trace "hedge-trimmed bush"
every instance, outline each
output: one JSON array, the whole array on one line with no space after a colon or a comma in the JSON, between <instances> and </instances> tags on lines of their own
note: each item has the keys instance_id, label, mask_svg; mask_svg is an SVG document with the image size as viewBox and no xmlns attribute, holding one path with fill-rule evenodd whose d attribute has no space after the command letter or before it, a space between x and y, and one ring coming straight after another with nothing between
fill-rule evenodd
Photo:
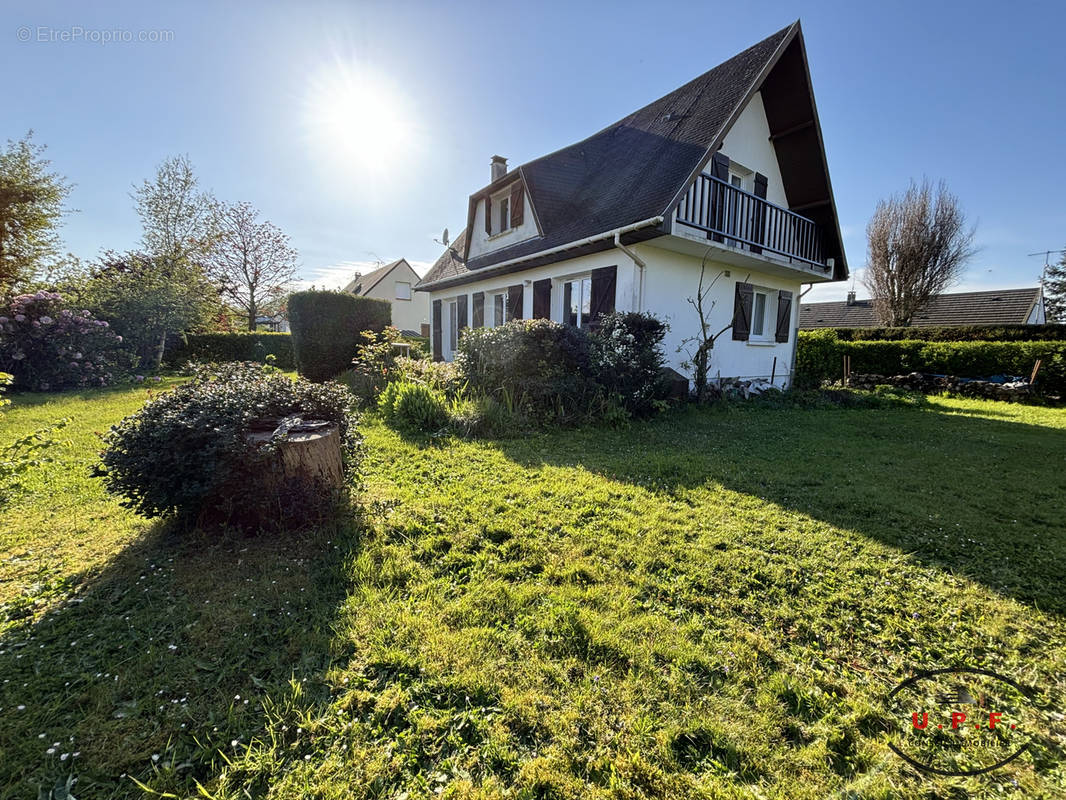
<instances>
[{"instance_id":1,"label":"hedge-trimmed bush","mask_svg":"<svg viewBox=\"0 0 1066 800\"><path fill-rule=\"evenodd\" d=\"M198 370L192 380L150 400L140 411L122 420L107 433L100 472L109 492L123 497L123 504L145 516L176 516L189 520L201 514L243 525L262 521L262 515L282 503L299 514L302 507L314 508L317 495L286 498L254 492L266 455L247 441L246 434L256 420L277 420L297 413L306 419L326 420L337 424L342 438L345 474L351 478L358 468L360 449L350 393L337 383L318 384L293 379L254 363L229 363Z\"/></svg>"},{"instance_id":2,"label":"hedge-trimmed bush","mask_svg":"<svg viewBox=\"0 0 1066 800\"><path fill-rule=\"evenodd\" d=\"M361 342L361 333L368 330L381 333L391 322L391 304L387 301L357 296L338 291L307 290L295 293L289 297L287 305L296 367L300 375L314 381L327 380L347 370Z\"/></svg>"},{"instance_id":3,"label":"hedge-trimmed bush","mask_svg":"<svg viewBox=\"0 0 1066 800\"><path fill-rule=\"evenodd\" d=\"M871 373L890 376L918 372L941 374L971 378L979 378L997 375L1010 375L1028 378L1037 359L1043 360L1036 387L1041 391L1056 394L1066 392L1066 342L1040 341L993 342L987 341L933 342L908 340L894 341L839 341L832 330L800 331L797 355L797 380L806 385L842 378L842 356L850 354L852 373Z\"/></svg>"},{"instance_id":4,"label":"hedge-trimmed bush","mask_svg":"<svg viewBox=\"0 0 1066 800\"><path fill-rule=\"evenodd\" d=\"M812 329L817 330L833 330L840 341L886 340L955 341L1066 341L1066 324L1045 324L1041 325L961 326L943 326Z\"/></svg>"},{"instance_id":5,"label":"hedge-trimmed bush","mask_svg":"<svg viewBox=\"0 0 1066 800\"><path fill-rule=\"evenodd\" d=\"M186 334L184 341L170 351L167 359L170 366L178 366L189 361L214 362L251 361L265 363L267 355L274 355L274 365L281 369L290 370L295 368L291 335L287 333L263 332L216 332L210 333Z\"/></svg>"}]
</instances>

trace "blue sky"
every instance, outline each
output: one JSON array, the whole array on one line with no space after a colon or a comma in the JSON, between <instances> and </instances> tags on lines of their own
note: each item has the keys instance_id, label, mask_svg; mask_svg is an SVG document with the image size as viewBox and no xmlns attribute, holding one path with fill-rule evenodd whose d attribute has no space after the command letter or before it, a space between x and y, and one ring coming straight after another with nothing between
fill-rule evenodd
<instances>
[{"instance_id":1,"label":"blue sky","mask_svg":"<svg viewBox=\"0 0 1066 800\"><path fill-rule=\"evenodd\" d=\"M291 236L301 256L306 281L335 286L373 262L404 256L419 268L433 261L441 248L433 241L446 225L454 236L464 224L466 196L487 181L490 155L500 153L514 165L579 140L705 71L799 17L802 23L847 253L854 274L865 263L865 225L879 198L905 189L911 178L945 179L977 227L980 249L960 288L1035 285L1042 262L1027 252L1066 247L1066 159L1061 148L1066 134L1065 4L939 3L577 3L237 3L113 3L5 3L1 29L0 72L7 76L0 138L17 138L32 128L57 168L76 184L63 236L67 249L82 257L135 246L140 232L129 191L169 154L188 153L204 186L226 201L249 200ZM809 299L842 297L847 285L818 287ZM335 98L369 96L337 117ZM337 130L360 130L353 140Z\"/></svg>"}]
</instances>

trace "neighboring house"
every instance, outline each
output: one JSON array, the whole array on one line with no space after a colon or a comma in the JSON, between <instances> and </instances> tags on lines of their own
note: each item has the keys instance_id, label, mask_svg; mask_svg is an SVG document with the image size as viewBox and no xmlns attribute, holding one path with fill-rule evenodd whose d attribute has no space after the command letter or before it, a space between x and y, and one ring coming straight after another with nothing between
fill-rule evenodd
<instances>
[{"instance_id":1,"label":"neighboring house","mask_svg":"<svg viewBox=\"0 0 1066 800\"><path fill-rule=\"evenodd\" d=\"M406 260L402 258L383 266L365 275L357 274L343 291L358 295L390 301L392 308L392 324L403 331L415 335L424 336L423 326L429 327L429 300L425 294L418 294L413 291L414 287L419 281L419 277Z\"/></svg>"},{"instance_id":2,"label":"neighboring house","mask_svg":"<svg viewBox=\"0 0 1066 800\"><path fill-rule=\"evenodd\" d=\"M261 315L256 317L256 330L260 330L274 332L290 332L289 322L284 311L274 315Z\"/></svg>"},{"instance_id":3,"label":"neighboring house","mask_svg":"<svg viewBox=\"0 0 1066 800\"><path fill-rule=\"evenodd\" d=\"M925 308L914 317L910 325L924 327L941 326L1045 324L1046 320L1044 298L1040 286L1031 288L944 294L934 297ZM857 300L854 292L849 292L845 301L802 304L800 312L800 329L829 328L865 328L880 327L873 300Z\"/></svg>"},{"instance_id":4,"label":"neighboring house","mask_svg":"<svg viewBox=\"0 0 1066 800\"><path fill-rule=\"evenodd\" d=\"M663 347L670 365L684 373L682 343L699 332L700 320L688 299L696 297L702 263L706 263L705 287L714 282L705 304L711 332L727 329L712 349L711 377L774 378L780 386L790 382L794 356L799 295L802 284L844 280L848 275L800 26L798 21L678 89L586 139L509 171L504 158L492 157L491 182L469 197L466 228L416 287L432 299L432 346L435 359L452 360L464 327L494 326L516 318L546 318L582 327L593 325L600 314L613 311L649 311L671 325Z\"/></svg>"}]
</instances>

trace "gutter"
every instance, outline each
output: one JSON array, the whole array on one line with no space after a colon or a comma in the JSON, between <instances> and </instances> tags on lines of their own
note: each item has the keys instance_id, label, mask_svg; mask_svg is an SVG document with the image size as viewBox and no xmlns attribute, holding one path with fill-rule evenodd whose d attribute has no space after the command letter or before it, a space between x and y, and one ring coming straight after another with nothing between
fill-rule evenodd
<instances>
[{"instance_id":1,"label":"gutter","mask_svg":"<svg viewBox=\"0 0 1066 800\"><path fill-rule=\"evenodd\" d=\"M612 239L619 248L643 268L643 262L631 251L621 244L620 237L625 234L648 227L661 224L665 218L660 215L634 223L545 250L541 250L488 267L472 271L463 276L464 279L479 275L491 276L507 268L528 261L563 252L607 239ZM417 287L417 291L435 291L438 286L447 287L453 279L443 279L443 280Z\"/></svg>"},{"instance_id":2,"label":"gutter","mask_svg":"<svg viewBox=\"0 0 1066 800\"><path fill-rule=\"evenodd\" d=\"M615 231L614 236L614 246L628 256L639 269L639 273L637 291L637 304L636 311L641 312L643 308L644 282L646 263L632 250L622 243L621 238L621 231ZM659 217L660 224L663 217Z\"/></svg>"}]
</instances>

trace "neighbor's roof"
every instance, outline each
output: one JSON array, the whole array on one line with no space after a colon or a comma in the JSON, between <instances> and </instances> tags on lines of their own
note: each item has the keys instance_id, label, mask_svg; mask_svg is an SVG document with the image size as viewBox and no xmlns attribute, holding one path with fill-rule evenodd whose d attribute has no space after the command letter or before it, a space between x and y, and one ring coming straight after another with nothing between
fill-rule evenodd
<instances>
[{"instance_id":1,"label":"neighbor's roof","mask_svg":"<svg viewBox=\"0 0 1066 800\"><path fill-rule=\"evenodd\" d=\"M395 268L402 263L407 263L403 257L372 271L365 275L359 275L343 288L344 292L360 295L364 295L369 292Z\"/></svg>"},{"instance_id":2,"label":"neighbor's roof","mask_svg":"<svg viewBox=\"0 0 1066 800\"><path fill-rule=\"evenodd\" d=\"M1039 287L1029 288L945 294L934 297L927 308L917 315L910 324L923 327L940 326L1022 324L1026 323L1034 307L1040 301L1041 291ZM880 326L872 300L856 300L852 306L843 301L801 304L798 326L802 329L827 328L864 328Z\"/></svg>"},{"instance_id":3,"label":"neighbor's roof","mask_svg":"<svg viewBox=\"0 0 1066 800\"><path fill-rule=\"evenodd\" d=\"M730 125L782 54L789 49L788 71L802 69L804 85L809 87L799 25L797 21L670 93L582 141L518 167L470 197L469 226L475 201L518 176L523 179L543 235L463 261L467 230L460 234L419 283L419 287L455 280L477 270L575 242L637 222L666 215L684 187L724 137ZM776 96L796 95L795 79L778 81ZM820 201L831 207L832 201L826 172ZM812 99L806 114L811 115L819 149L821 141ZM841 251L837 269L846 270ZM777 106L798 101L780 99ZM837 232L835 210L831 222Z\"/></svg>"}]
</instances>

